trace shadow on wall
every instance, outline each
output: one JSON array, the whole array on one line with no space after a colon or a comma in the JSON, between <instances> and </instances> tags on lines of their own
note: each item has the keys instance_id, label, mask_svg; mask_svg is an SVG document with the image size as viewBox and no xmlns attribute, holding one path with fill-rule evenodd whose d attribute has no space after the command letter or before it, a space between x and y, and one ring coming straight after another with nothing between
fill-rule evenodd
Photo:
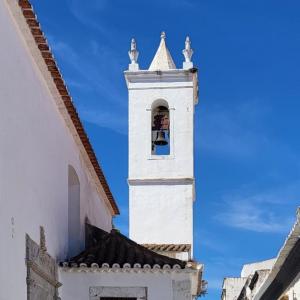
<instances>
[{"instance_id":1,"label":"shadow on wall","mask_svg":"<svg viewBox=\"0 0 300 300\"><path fill-rule=\"evenodd\" d=\"M72 257L80 253L81 248L80 239L80 184L78 176L74 168L69 165L68 170L68 257Z\"/></svg>"}]
</instances>

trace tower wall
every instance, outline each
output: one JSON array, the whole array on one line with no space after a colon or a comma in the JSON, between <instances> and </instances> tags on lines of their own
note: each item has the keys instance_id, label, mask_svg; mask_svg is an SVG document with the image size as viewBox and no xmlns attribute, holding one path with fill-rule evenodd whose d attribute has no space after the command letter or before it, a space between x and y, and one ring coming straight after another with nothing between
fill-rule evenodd
<instances>
[{"instance_id":1,"label":"tower wall","mask_svg":"<svg viewBox=\"0 0 300 300\"><path fill-rule=\"evenodd\" d=\"M144 185L131 185L129 189L129 198L130 222L129 226L130 230L130 237L139 243L146 244L193 244L193 184L170 184Z\"/></svg>"},{"instance_id":2,"label":"tower wall","mask_svg":"<svg viewBox=\"0 0 300 300\"><path fill-rule=\"evenodd\" d=\"M197 97L197 75L190 70L170 70L157 72L147 71L125 72L129 93L129 204L130 224L129 228L130 238L139 243L174 244L193 244L193 211L194 189L194 160L193 156L194 146L194 107ZM152 108L161 102L168 105L170 124L170 155L156 155L152 153L151 148Z\"/></svg>"},{"instance_id":3,"label":"tower wall","mask_svg":"<svg viewBox=\"0 0 300 300\"><path fill-rule=\"evenodd\" d=\"M172 82L158 82L146 88L134 89L129 90L129 179L135 179L154 178L158 179L181 178L192 178L194 173L193 168L193 125L194 115L193 86L185 86L187 82L177 83L175 87ZM168 103L170 116L170 155L151 155L151 119L152 105L161 99Z\"/></svg>"}]
</instances>

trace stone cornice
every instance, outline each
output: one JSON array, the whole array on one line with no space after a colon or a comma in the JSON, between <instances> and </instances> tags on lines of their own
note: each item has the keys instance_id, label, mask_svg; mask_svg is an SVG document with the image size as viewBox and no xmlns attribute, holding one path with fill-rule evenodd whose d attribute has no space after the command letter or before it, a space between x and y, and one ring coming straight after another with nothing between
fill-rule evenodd
<instances>
[{"instance_id":1,"label":"stone cornice","mask_svg":"<svg viewBox=\"0 0 300 300\"><path fill-rule=\"evenodd\" d=\"M137 71L125 71L124 73L128 89L131 90L140 89L173 88L193 88L194 92L194 103L197 104L198 102L198 72L197 68L193 68L189 69L179 69L160 71L139 70Z\"/></svg>"},{"instance_id":2,"label":"stone cornice","mask_svg":"<svg viewBox=\"0 0 300 300\"><path fill-rule=\"evenodd\" d=\"M193 185L194 183L194 178L144 178L140 179L134 178L130 178L127 180L129 185Z\"/></svg>"},{"instance_id":3,"label":"stone cornice","mask_svg":"<svg viewBox=\"0 0 300 300\"><path fill-rule=\"evenodd\" d=\"M159 77L173 77L171 78L179 77L188 78L185 76L193 76L191 75L197 73L197 69L195 68L191 68L193 69L179 69L163 70L159 70L153 71L149 70L125 71L124 72L125 76L129 79L135 77L133 78L141 77L139 78L145 77L143 78L150 77L156 78Z\"/></svg>"}]
</instances>

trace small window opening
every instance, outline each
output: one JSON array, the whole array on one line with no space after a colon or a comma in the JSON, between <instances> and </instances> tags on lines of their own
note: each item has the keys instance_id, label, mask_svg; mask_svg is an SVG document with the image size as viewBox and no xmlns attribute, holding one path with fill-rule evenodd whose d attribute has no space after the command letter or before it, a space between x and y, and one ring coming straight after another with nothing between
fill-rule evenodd
<instances>
[{"instance_id":1,"label":"small window opening","mask_svg":"<svg viewBox=\"0 0 300 300\"><path fill-rule=\"evenodd\" d=\"M159 106L155 108L154 108L152 112L152 139L151 143L152 153L154 155L169 155L170 153L170 132L169 127L170 129L169 122L169 110L167 107L163 106Z\"/></svg>"}]
</instances>

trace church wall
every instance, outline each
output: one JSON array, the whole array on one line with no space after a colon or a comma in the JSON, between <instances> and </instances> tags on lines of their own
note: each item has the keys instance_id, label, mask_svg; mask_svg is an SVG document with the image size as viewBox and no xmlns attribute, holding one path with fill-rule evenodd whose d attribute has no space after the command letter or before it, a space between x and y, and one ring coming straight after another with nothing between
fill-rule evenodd
<instances>
[{"instance_id":1,"label":"church wall","mask_svg":"<svg viewBox=\"0 0 300 300\"><path fill-rule=\"evenodd\" d=\"M0 57L0 159L0 217L1 221L0 234L0 286L0 299L26 299L25 233L29 234L32 239L39 243L39 225L44 226L46 234L47 246L49 254L58 260L66 258L68 246L68 166L71 165L76 171L80 181L81 209L80 215L81 225L80 239L83 245L85 217L89 219L90 223L106 230L111 230L111 214L103 200L96 191L95 187L80 153L69 130L66 125L48 88L27 47L14 19L10 15L6 1L0 1L0 34L1 38ZM32 41L32 47L36 46ZM16 2L9 0L10 3Z\"/></svg>"},{"instance_id":2,"label":"church wall","mask_svg":"<svg viewBox=\"0 0 300 300\"><path fill-rule=\"evenodd\" d=\"M117 288L122 287L145 287L147 291L147 298L144 300L175 300L184 299L191 300L190 290L191 291L190 285L191 283L190 274L184 273L164 273L154 272L144 273L143 271L139 272L106 272L102 273L98 272L95 273L91 272L67 272L61 271L61 277L64 283L60 290L61 297L65 300L79 300L83 299L90 300L94 300L95 298L89 298L90 288L95 287L113 287Z\"/></svg>"}]
</instances>

